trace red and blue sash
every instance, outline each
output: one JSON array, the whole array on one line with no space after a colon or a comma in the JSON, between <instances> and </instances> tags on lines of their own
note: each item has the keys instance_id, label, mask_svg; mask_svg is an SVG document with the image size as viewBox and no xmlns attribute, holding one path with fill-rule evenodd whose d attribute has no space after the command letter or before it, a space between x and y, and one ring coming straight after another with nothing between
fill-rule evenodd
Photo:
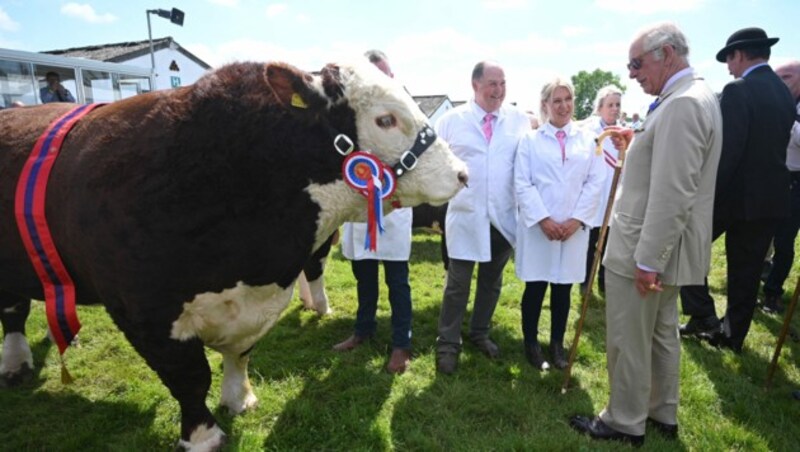
<instances>
[{"instance_id":1,"label":"red and blue sash","mask_svg":"<svg viewBox=\"0 0 800 452\"><path fill-rule=\"evenodd\" d=\"M62 355L80 329L80 325L75 308L75 286L57 251L45 217L45 198L48 179L64 139L76 122L95 108L104 104L87 104L74 108L50 124L34 145L32 152L25 164L17 184L15 200L15 216L22 240L37 274L43 286L46 304L46 310L49 329Z\"/></svg>"}]
</instances>

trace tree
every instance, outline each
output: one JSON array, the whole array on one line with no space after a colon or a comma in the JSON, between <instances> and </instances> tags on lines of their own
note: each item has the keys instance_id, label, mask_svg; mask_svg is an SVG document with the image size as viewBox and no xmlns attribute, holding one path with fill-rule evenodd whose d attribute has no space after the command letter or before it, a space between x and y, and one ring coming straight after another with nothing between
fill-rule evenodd
<instances>
[{"instance_id":1,"label":"tree","mask_svg":"<svg viewBox=\"0 0 800 452\"><path fill-rule=\"evenodd\" d=\"M593 72L589 73L583 70L571 77L575 90L575 97L574 101L575 107L575 115L577 119L583 119L591 115L594 110L593 102L598 91L603 87L612 84L620 88L624 94L625 88L620 81L619 76L607 71L603 71L596 68Z\"/></svg>"}]
</instances>

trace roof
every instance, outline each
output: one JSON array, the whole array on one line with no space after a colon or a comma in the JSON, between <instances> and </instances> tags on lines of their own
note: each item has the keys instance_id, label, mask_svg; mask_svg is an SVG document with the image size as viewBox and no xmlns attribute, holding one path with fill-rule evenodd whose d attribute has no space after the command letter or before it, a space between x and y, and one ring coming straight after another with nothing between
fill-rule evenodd
<instances>
[{"instance_id":1,"label":"roof","mask_svg":"<svg viewBox=\"0 0 800 452\"><path fill-rule=\"evenodd\" d=\"M445 101L449 100L448 95L428 95L426 96L413 96L413 98L425 115L429 118L434 114Z\"/></svg>"},{"instance_id":2,"label":"roof","mask_svg":"<svg viewBox=\"0 0 800 452\"><path fill-rule=\"evenodd\" d=\"M463 101L463 100L461 101L452 101L453 107L457 107L466 103L468 101Z\"/></svg>"},{"instance_id":3,"label":"roof","mask_svg":"<svg viewBox=\"0 0 800 452\"><path fill-rule=\"evenodd\" d=\"M123 63L140 56L149 54L150 50L150 40L97 45L56 50L42 51L41 53L111 62ZM170 37L166 37L153 40L154 51L172 47L179 51L205 69L209 69L212 67L181 46Z\"/></svg>"}]
</instances>

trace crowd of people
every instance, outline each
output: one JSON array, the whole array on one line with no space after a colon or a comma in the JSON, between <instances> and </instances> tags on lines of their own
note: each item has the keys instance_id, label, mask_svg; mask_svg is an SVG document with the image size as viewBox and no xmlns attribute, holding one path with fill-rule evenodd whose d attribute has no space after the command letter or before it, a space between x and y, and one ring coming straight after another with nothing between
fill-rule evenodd
<instances>
[{"instance_id":1,"label":"crowd of people","mask_svg":"<svg viewBox=\"0 0 800 452\"><path fill-rule=\"evenodd\" d=\"M687 37L674 24L660 23L640 30L630 44L627 69L645 93L656 97L645 117L622 118L622 90L610 85L597 91L594 116L580 122L573 119L575 90L567 79L556 78L543 85L538 118L505 104L506 82L503 67L495 61L480 61L471 76L474 98L444 114L435 125L436 132L469 167L470 183L449 202L445 223L448 262L436 343L436 369L446 375L457 371L462 344L462 327L472 291L471 283L477 263L477 284L467 338L487 358L496 359L501 351L490 335L491 321L502 289L504 268L514 253L516 276L525 283L521 306L525 358L537 369L564 368L568 365L563 343L574 283L585 293L607 204L614 202L597 287L606 300L606 341L610 395L605 407L598 415L574 416L569 425L593 438L642 444L647 425L669 438L677 438L681 338L698 338L740 354L755 310L763 260L774 241L774 263L764 286L766 312L780 312L784 284L794 259L794 242L800 227L800 60L773 69L769 64L770 48L779 40L754 27L734 32L716 56L735 79L715 94L690 64ZM388 215L379 254L361 250L365 225L347 223L341 245L357 279L358 309L354 334L333 349L350 351L375 334L379 262L383 260L392 313L392 352L386 369L396 373L406 371L411 361L411 297L408 262L411 244L411 212L404 208ZM708 287L712 242L725 233L729 301L723 318L718 317ZM627 143L619 137L602 141L602 154L595 153L595 140L607 127L635 128L615 200L609 199L614 169ZM545 292L550 289L550 334L547 355L539 344L539 323ZM366 56L388 76L393 77L386 54L372 50ZM679 326L678 297L690 322Z\"/></svg>"}]
</instances>

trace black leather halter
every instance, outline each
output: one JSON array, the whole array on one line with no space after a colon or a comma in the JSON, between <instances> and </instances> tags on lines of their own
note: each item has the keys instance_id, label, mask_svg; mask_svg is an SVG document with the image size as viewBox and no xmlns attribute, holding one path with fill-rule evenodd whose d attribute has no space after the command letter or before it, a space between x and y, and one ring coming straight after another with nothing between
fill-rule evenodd
<instances>
[{"instance_id":1,"label":"black leather halter","mask_svg":"<svg viewBox=\"0 0 800 452\"><path fill-rule=\"evenodd\" d=\"M392 168L393 173L399 178L405 173L414 169L420 156L435 142L437 135L431 126L425 125L417 134L415 141L411 148L403 153L398 161ZM347 135L338 133L331 128L331 134L333 138L333 145L337 152L344 156L348 155L356 148L356 144Z\"/></svg>"}]
</instances>

